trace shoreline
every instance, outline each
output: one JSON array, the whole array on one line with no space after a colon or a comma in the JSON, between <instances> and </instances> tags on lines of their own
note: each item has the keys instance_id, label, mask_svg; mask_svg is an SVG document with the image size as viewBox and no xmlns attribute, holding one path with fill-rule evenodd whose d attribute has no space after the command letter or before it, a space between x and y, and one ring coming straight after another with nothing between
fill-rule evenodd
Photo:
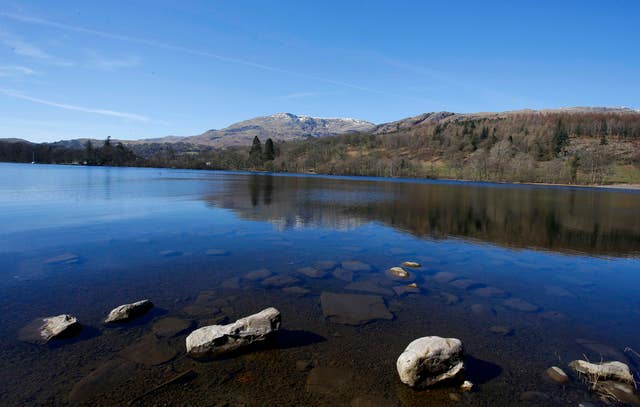
<instances>
[{"instance_id":1,"label":"shoreline","mask_svg":"<svg viewBox=\"0 0 640 407\"><path fill-rule=\"evenodd\" d=\"M383 180L398 180L407 182L416 181L422 182L429 181L435 182L468 183L491 185L507 185L522 186L553 187L603 189L619 190L631 192L636 192L640 191L640 184L577 184L555 183L547 183L504 181L476 180L468 179L442 178L412 177L385 177L361 175L333 174L328 174L312 172L277 172L261 170L251 170L247 169L243 170L218 169L198 168L164 167L130 166L108 166L88 165L68 163L61 163L57 164L49 163L8 162L0 161L3 164L36 165L53 165L77 167L94 167L117 168L138 168L180 170L213 171L233 173L265 174L291 176L343 177L348 178L357 178Z\"/></svg>"}]
</instances>

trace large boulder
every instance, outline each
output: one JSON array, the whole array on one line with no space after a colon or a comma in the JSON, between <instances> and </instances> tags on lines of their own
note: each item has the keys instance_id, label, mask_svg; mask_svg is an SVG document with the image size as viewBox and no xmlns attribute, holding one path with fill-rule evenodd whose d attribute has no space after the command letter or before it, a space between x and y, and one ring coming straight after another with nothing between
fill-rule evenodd
<instances>
[{"instance_id":1,"label":"large boulder","mask_svg":"<svg viewBox=\"0 0 640 407\"><path fill-rule=\"evenodd\" d=\"M113 309L109 314L105 320L106 323L117 322L123 322L127 321L144 314L151 309L153 305L151 301L146 299L132 303L121 305Z\"/></svg>"},{"instance_id":2,"label":"large boulder","mask_svg":"<svg viewBox=\"0 0 640 407\"><path fill-rule=\"evenodd\" d=\"M569 367L577 373L586 376L588 380L596 382L599 381L611 380L624 383L634 384L634 378L628 366L624 363L617 361L613 361L601 363L592 363L582 360L575 360L569 363Z\"/></svg>"},{"instance_id":3,"label":"large boulder","mask_svg":"<svg viewBox=\"0 0 640 407\"><path fill-rule=\"evenodd\" d=\"M81 326L76 317L68 314L61 314L61 315L42 318L38 318L19 331L19 339L29 342L40 343L44 343L57 338L65 338L73 336L80 332Z\"/></svg>"},{"instance_id":4,"label":"large boulder","mask_svg":"<svg viewBox=\"0 0 640 407\"><path fill-rule=\"evenodd\" d=\"M444 338L436 336L430 336L417 339L410 343L398 359L396 364L398 373L402 382L412 387L423 388L443 381L460 377L464 371L464 353L462 341L455 338Z\"/></svg>"},{"instance_id":5,"label":"large boulder","mask_svg":"<svg viewBox=\"0 0 640 407\"><path fill-rule=\"evenodd\" d=\"M270 307L258 313L240 319L231 324L223 325L212 325L203 327L196 330L187 336L186 341L186 348L189 355L196 357L213 357L221 355L266 339L272 333L280 329L281 319L280 313L276 308Z\"/></svg>"}]
</instances>

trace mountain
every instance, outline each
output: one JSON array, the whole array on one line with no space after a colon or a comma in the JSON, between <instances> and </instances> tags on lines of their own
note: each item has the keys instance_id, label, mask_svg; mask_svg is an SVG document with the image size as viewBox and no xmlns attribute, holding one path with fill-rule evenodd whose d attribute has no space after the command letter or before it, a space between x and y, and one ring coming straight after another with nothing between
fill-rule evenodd
<instances>
[{"instance_id":1,"label":"mountain","mask_svg":"<svg viewBox=\"0 0 640 407\"><path fill-rule=\"evenodd\" d=\"M211 130L199 135L181 138L179 141L187 143L217 147L224 147L250 145L254 137L257 136L263 141L270 137L275 141L288 141L309 138L313 138L352 133L368 132L374 130L376 125L366 121L349 118L320 118L303 115L297 115L289 113L279 113L274 115L259 117L239 122L220 130Z\"/></svg>"}]
</instances>

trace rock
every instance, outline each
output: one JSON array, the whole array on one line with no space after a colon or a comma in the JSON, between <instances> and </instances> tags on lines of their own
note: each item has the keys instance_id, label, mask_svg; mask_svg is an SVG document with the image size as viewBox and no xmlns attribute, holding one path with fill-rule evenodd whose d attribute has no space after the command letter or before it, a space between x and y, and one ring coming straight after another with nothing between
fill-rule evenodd
<instances>
[{"instance_id":1,"label":"rock","mask_svg":"<svg viewBox=\"0 0 640 407\"><path fill-rule=\"evenodd\" d=\"M327 292L322 292L320 299L324 317L330 321L336 323L351 325L361 325L375 320L382 319L389 320L393 319L393 315L388 309L384 301L383 297L376 295L342 294Z\"/></svg>"},{"instance_id":2,"label":"rock","mask_svg":"<svg viewBox=\"0 0 640 407\"><path fill-rule=\"evenodd\" d=\"M323 270L312 267L305 267L297 269L297 272L302 274L310 278L323 278L329 273L325 270Z\"/></svg>"},{"instance_id":3,"label":"rock","mask_svg":"<svg viewBox=\"0 0 640 407\"><path fill-rule=\"evenodd\" d=\"M79 333L81 329L81 325L75 316L67 314L60 314L62 315L40 318L36 319L19 331L18 338L23 341L37 343L45 343L51 340L72 337Z\"/></svg>"},{"instance_id":4,"label":"rock","mask_svg":"<svg viewBox=\"0 0 640 407\"><path fill-rule=\"evenodd\" d=\"M50 265L76 264L80 261L80 257L78 255L71 253L65 253L48 259L43 263Z\"/></svg>"},{"instance_id":5,"label":"rock","mask_svg":"<svg viewBox=\"0 0 640 407\"><path fill-rule=\"evenodd\" d=\"M166 317L155 322L152 327L152 331L155 335L159 337L163 337L167 338L177 336L183 333L188 330L194 325L193 321L175 317Z\"/></svg>"},{"instance_id":6,"label":"rock","mask_svg":"<svg viewBox=\"0 0 640 407\"><path fill-rule=\"evenodd\" d=\"M405 270L400 267L391 267L388 271L388 272L391 276L404 279L409 278L410 274Z\"/></svg>"},{"instance_id":7,"label":"rock","mask_svg":"<svg viewBox=\"0 0 640 407\"><path fill-rule=\"evenodd\" d=\"M442 381L456 378L463 374L464 368L464 355L462 342L455 338L443 338L435 336L430 336L417 339L410 343L398 359L396 365L398 373L402 382L412 387L427 387Z\"/></svg>"},{"instance_id":8,"label":"rock","mask_svg":"<svg viewBox=\"0 0 640 407\"><path fill-rule=\"evenodd\" d=\"M545 286L545 291L547 294L559 297L572 298L577 298L577 296L573 293L566 289L562 287L556 286Z\"/></svg>"},{"instance_id":9,"label":"rock","mask_svg":"<svg viewBox=\"0 0 640 407\"><path fill-rule=\"evenodd\" d=\"M306 294L310 293L310 290L306 288L298 286L293 286L291 287L286 287L282 288L282 291L286 293L291 294L302 296L306 295Z\"/></svg>"},{"instance_id":10,"label":"rock","mask_svg":"<svg viewBox=\"0 0 640 407\"><path fill-rule=\"evenodd\" d=\"M582 360L575 360L569 363L569 367L577 373L588 376L586 378L593 378L598 380L596 381L612 380L623 383L635 384L635 383L629 367L624 363L618 361L614 361L599 363L592 363Z\"/></svg>"},{"instance_id":11,"label":"rock","mask_svg":"<svg viewBox=\"0 0 640 407\"><path fill-rule=\"evenodd\" d=\"M296 284L300 282L300 280L294 277L287 275L277 275L264 279L261 284L268 287L282 287Z\"/></svg>"},{"instance_id":12,"label":"rock","mask_svg":"<svg viewBox=\"0 0 640 407\"><path fill-rule=\"evenodd\" d=\"M156 366L168 362L177 356L177 350L171 345L159 340L155 335L151 334L143 337L133 344L125 348L119 352L120 356L133 362L142 364L146 366Z\"/></svg>"},{"instance_id":13,"label":"rock","mask_svg":"<svg viewBox=\"0 0 640 407\"><path fill-rule=\"evenodd\" d=\"M269 270L265 268L260 269L254 270L246 274L245 273L244 279L251 281L255 281L264 279L272 275L273 273Z\"/></svg>"},{"instance_id":14,"label":"rock","mask_svg":"<svg viewBox=\"0 0 640 407\"><path fill-rule=\"evenodd\" d=\"M407 294L420 294L420 290L417 285L417 284L413 283L408 285L400 286L393 287L394 292L399 296L401 296Z\"/></svg>"},{"instance_id":15,"label":"rock","mask_svg":"<svg viewBox=\"0 0 640 407\"><path fill-rule=\"evenodd\" d=\"M612 397L619 402L630 405L640 405L640 398L636 393L635 387L630 384L613 381L598 381L595 385L594 389L597 393L610 398Z\"/></svg>"},{"instance_id":16,"label":"rock","mask_svg":"<svg viewBox=\"0 0 640 407\"><path fill-rule=\"evenodd\" d=\"M442 292L440 295L444 302L448 305L452 305L456 304L460 302L460 298L457 296L453 294L445 292Z\"/></svg>"},{"instance_id":17,"label":"rock","mask_svg":"<svg viewBox=\"0 0 640 407\"><path fill-rule=\"evenodd\" d=\"M503 290L496 287L487 286L485 287L478 288L473 291L473 293L482 297L489 298L504 298L509 295Z\"/></svg>"},{"instance_id":18,"label":"rock","mask_svg":"<svg viewBox=\"0 0 640 407\"><path fill-rule=\"evenodd\" d=\"M406 261L402 263L402 266L407 267L413 268L417 268L421 267L420 263L412 261Z\"/></svg>"},{"instance_id":19,"label":"rock","mask_svg":"<svg viewBox=\"0 0 640 407\"><path fill-rule=\"evenodd\" d=\"M338 266L338 262L332 261L326 260L328 261L318 261L314 263L314 267L315 267L321 270L329 271L334 269Z\"/></svg>"},{"instance_id":20,"label":"rock","mask_svg":"<svg viewBox=\"0 0 640 407\"><path fill-rule=\"evenodd\" d=\"M222 249L209 249L206 251L206 255L211 256L225 256L229 254L230 253L226 250Z\"/></svg>"},{"instance_id":21,"label":"rock","mask_svg":"<svg viewBox=\"0 0 640 407\"><path fill-rule=\"evenodd\" d=\"M393 291L390 289L381 285L380 283L374 280L365 280L354 282L349 284L344 287L347 290L361 291L378 294L385 295L393 295Z\"/></svg>"},{"instance_id":22,"label":"rock","mask_svg":"<svg viewBox=\"0 0 640 407\"><path fill-rule=\"evenodd\" d=\"M115 308L110 312L105 320L105 323L120 322L124 322L132 319L142 315L149 311L153 306L152 302L148 299L144 299L133 303L121 305Z\"/></svg>"},{"instance_id":23,"label":"rock","mask_svg":"<svg viewBox=\"0 0 640 407\"><path fill-rule=\"evenodd\" d=\"M539 311L540 307L536 305L519 298L510 298L503 301L503 305L507 308L516 311L531 313Z\"/></svg>"},{"instance_id":24,"label":"rock","mask_svg":"<svg viewBox=\"0 0 640 407\"><path fill-rule=\"evenodd\" d=\"M546 377L558 383L566 383L570 380L567 374L560 368L556 366L551 366L553 367L548 368L545 372Z\"/></svg>"},{"instance_id":25,"label":"rock","mask_svg":"<svg viewBox=\"0 0 640 407\"><path fill-rule=\"evenodd\" d=\"M462 391L469 392L473 390L474 386L475 385L471 382L467 380L466 379L460 387Z\"/></svg>"},{"instance_id":26,"label":"rock","mask_svg":"<svg viewBox=\"0 0 640 407\"><path fill-rule=\"evenodd\" d=\"M503 336L509 336L511 335L515 332L512 328L504 326L497 325L495 326L490 326L489 331L495 334Z\"/></svg>"},{"instance_id":27,"label":"rock","mask_svg":"<svg viewBox=\"0 0 640 407\"><path fill-rule=\"evenodd\" d=\"M491 318L496 316L496 311L491 307L487 305L483 304L474 304L470 306L472 313L476 316L483 318Z\"/></svg>"},{"instance_id":28,"label":"rock","mask_svg":"<svg viewBox=\"0 0 640 407\"><path fill-rule=\"evenodd\" d=\"M349 271L371 271L372 267L369 265L365 263L358 261L351 260L349 261L343 261L341 264L342 268Z\"/></svg>"},{"instance_id":29,"label":"rock","mask_svg":"<svg viewBox=\"0 0 640 407\"><path fill-rule=\"evenodd\" d=\"M335 278L344 281L349 282L353 281L354 275L355 274L351 271L340 268L336 268L332 273Z\"/></svg>"},{"instance_id":30,"label":"rock","mask_svg":"<svg viewBox=\"0 0 640 407\"><path fill-rule=\"evenodd\" d=\"M281 317L280 313L277 309L270 307L258 313L242 318L231 324L225 325L213 325L200 328L192 332L186 339L186 348L189 355L196 357L218 356L252 344L258 342L266 340L270 334L280 329Z\"/></svg>"},{"instance_id":31,"label":"rock","mask_svg":"<svg viewBox=\"0 0 640 407\"><path fill-rule=\"evenodd\" d=\"M449 285L462 290L470 290L474 288L482 286L481 285L481 284L473 280L469 279L460 279L449 282Z\"/></svg>"},{"instance_id":32,"label":"rock","mask_svg":"<svg viewBox=\"0 0 640 407\"><path fill-rule=\"evenodd\" d=\"M439 283L443 284L449 282L453 280L458 277L454 274L449 272L438 272L433 276L433 280Z\"/></svg>"},{"instance_id":33,"label":"rock","mask_svg":"<svg viewBox=\"0 0 640 407\"><path fill-rule=\"evenodd\" d=\"M352 370L335 367L316 367L311 370L307 378L306 385L307 392L328 395L332 395L349 392L355 376Z\"/></svg>"}]
</instances>

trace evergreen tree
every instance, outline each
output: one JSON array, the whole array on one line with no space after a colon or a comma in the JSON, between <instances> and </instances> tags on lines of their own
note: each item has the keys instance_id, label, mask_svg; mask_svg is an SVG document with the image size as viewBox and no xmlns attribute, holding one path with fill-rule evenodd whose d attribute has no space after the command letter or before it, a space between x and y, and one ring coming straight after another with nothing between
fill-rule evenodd
<instances>
[{"instance_id":1,"label":"evergreen tree","mask_svg":"<svg viewBox=\"0 0 640 407\"><path fill-rule=\"evenodd\" d=\"M564 125L561 120L559 120L553 135L552 143L552 147L554 156L558 156L569 143L568 133Z\"/></svg>"},{"instance_id":2,"label":"evergreen tree","mask_svg":"<svg viewBox=\"0 0 640 407\"><path fill-rule=\"evenodd\" d=\"M253 166L258 166L262 165L263 159L262 145L261 142L257 136L255 136L252 143L252 146L249 153L249 157L250 161Z\"/></svg>"},{"instance_id":3,"label":"evergreen tree","mask_svg":"<svg viewBox=\"0 0 640 407\"><path fill-rule=\"evenodd\" d=\"M273 161L275 157L275 153L274 144L271 138L268 138L265 143L264 147L263 156L263 160L266 161Z\"/></svg>"}]
</instances>

